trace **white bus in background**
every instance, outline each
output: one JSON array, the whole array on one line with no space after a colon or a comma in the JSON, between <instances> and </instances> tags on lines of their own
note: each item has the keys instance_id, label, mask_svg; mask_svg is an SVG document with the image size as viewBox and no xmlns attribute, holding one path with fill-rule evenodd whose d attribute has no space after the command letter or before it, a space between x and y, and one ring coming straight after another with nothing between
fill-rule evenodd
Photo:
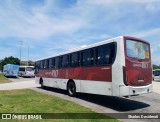
<instances>
[{"instance_id":1,"label":"white bus in background","mask_svg":"<svg viewBox=\"0 0 160 122\"><path fill-rule=\"evenodd\" d=\"M4 76L9 77L17 77L18 75L19 65L11 64L7 64L3 66L3 72Z\"/></svg>"},{"instance_id":2,"label":"white bus in background","mask_svg":"<svg viewBox=\"0 0 160 122\"><path fill-rule=\"evenodd\" d=\"M153 70L153 80L156 81L160 81L160 69L155 69L157 70Z\"/></svg>"},{"instance_id":3,"label":"white bus in background","mask_svg":"<svg viewBox=\"0 0 160 122\"><path fill-rule=\"evenodd\" d=\"M19 76L24 77L35 77L34 70L34 66L20 66L19 69Z\"/></svg>"}]
</instances>

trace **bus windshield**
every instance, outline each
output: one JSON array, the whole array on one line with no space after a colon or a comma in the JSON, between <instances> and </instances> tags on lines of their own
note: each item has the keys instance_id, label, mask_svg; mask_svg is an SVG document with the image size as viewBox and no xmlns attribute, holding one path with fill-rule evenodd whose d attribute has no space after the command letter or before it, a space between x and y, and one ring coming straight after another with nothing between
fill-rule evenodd
<instances>
[{"instance_id":1,"label":"bus windshield","mask_svg":"<svg viewBox=\"0 0 160 122\"><path fill-rule=\"evenodd\" d=\"M142 59L150 59L149 46L149 45L143 42L141 42L133 40L126 40L126 52L127 56L131 58Z\"/></svg>"},{"instance_id":2,"label":"bus windshield","mask_svg":"<svg viewBox=\"0 0 160 122\"><path fill-rule=\"evenodd\" d=\"M27 66L26 71L33 71L35 69L32 67L28 67Z\"/></svg>"},{"instance_id":3,"label":"bus windshield","mask_svg":"<svg viewBox=\"0 0 160 122\"><path fill-rule=\"evenodd\" d=\"M155 71L154 75L156 76L160 76L160 70L156 71Z\"/></svg>"}]
</instances>

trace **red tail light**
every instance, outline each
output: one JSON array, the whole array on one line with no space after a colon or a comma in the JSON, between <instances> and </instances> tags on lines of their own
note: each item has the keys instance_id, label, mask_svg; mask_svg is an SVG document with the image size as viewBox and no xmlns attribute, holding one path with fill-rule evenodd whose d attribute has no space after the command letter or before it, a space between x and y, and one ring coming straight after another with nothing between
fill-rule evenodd
<instances>
[{"instance_id":1,"label":"red tail light","mask_svg":"<svg viewBox=\"0 0 160 122\"><path fill-rule=\"evenodd\" d=\"M123 80L125 85L128 86L127 80L127 76L126 67L123 66Z\"/></svg>"}]
</instances>

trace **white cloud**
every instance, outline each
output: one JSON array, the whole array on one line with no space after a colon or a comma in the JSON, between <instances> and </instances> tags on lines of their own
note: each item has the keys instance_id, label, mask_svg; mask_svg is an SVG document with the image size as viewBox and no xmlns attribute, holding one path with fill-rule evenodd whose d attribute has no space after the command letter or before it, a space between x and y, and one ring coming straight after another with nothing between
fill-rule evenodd
<instances>
[{"instance_id":1,"label":"white cloud","mask_svg":"<svg viewBox=\"0 0 160 122\"><path fill-rule=\"evenodd\" d=\"M12 49L13 48L0 48L1 54L0 55L0 59L3 59L4 57L15 56L16 58L17 54L16 56L17 51Z\"/></svg>"},{"instance_id":2,"label":"white cloud","mask_svg":"<svg viewBox=\"0 0 160 122\"><path fill-rule=\"evenodd\" d=\"M43 55L51 55L55 53L86 44L87 45L96 41L101 41L115 36L124 35L131 35L142 38L145 37L157 36L160 32L160 29L158 25L159 17L155 17L152 21L151 15L152 16L160 11L159 6L160 0L113 0L77 0L77 2L74 6L66 7L59 6L56 2L56 0L44 0L44 2L40 4L35 5L30 5L31 3L26 4L21 0L7 0L3 2L5 4L0 4L0 38L4 38L13 37L19 40L23 40L24 44L30 44L33 50L39 49L43 52L39 55L39 51L35 51L31 58L36 59L33 57L43 57ZM151 51L157 53L157 49ZM41 41L41 47L39 41Z\"/></svg>"},{"instance_id":3,"label":"white cloud","mask_svg":"<svg viewBox=\"0 0 160 122\"><path fill-rule=\"evenodd\" d=\"M32 13L31 13L27 11L19 11L22 9L20 9L15 6L10 6L9 4L9 10L7 10L8 6L4 11L4 8L0 8L0 17L1 15L0 22L1 29L0 32L0 37L6 37L8 36L22 38L39 39L46 38L58 33L70 33L70 34L85 26L87 26L86 25L85 21L82 21L78 18L73 17L75 16L69 15L64 15L61 17L55 17L51 14L47 14L46 15L45 10L48 11L48 9L52 8L53 2L54 1L47 0L44 5L45 6L39 7L40 11L36 10L39 8L33 9ZM51 1L52 3L50 6Z\"/></svg>"},{"instance_id":4,"label":"white cloud","mask_svg":"<svg viewBox=\"0 0 160 122\"><path fill-rule=\"evenodd\" d=\"M148 37L156 35L159 35L160 31L160 28L153 28L155 29L146 30L139 32L134 33L130 34L133 35L137 37Z\"/></svg>"},{"instance_id":5,"label":"white cloud","mask_svg":"<svg viewBox=\"0 0 160 122\"><path fill-rule=\"evenodd\" d=\"M160 65L159 61L160 63L160 57L158 58L153 58L152 60L152 64Z\"/></svg>"}]
</instances>

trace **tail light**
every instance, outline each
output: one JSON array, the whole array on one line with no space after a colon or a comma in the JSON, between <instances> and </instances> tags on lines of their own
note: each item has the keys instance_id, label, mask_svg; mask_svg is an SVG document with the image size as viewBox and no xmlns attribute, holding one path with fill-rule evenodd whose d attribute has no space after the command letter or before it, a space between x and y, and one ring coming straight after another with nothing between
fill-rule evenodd
<instances>
[{"instance_id":1,"label":"tail light","mask_svg":"<svg viewBox=\"0 0 160 122\"><path fill-rule=\"evenodd\" d=\"M127 75L126 68L127 67L123 66L123 80L125 85L128 86L127 79Z\"/></svg>"}]
</instances>

